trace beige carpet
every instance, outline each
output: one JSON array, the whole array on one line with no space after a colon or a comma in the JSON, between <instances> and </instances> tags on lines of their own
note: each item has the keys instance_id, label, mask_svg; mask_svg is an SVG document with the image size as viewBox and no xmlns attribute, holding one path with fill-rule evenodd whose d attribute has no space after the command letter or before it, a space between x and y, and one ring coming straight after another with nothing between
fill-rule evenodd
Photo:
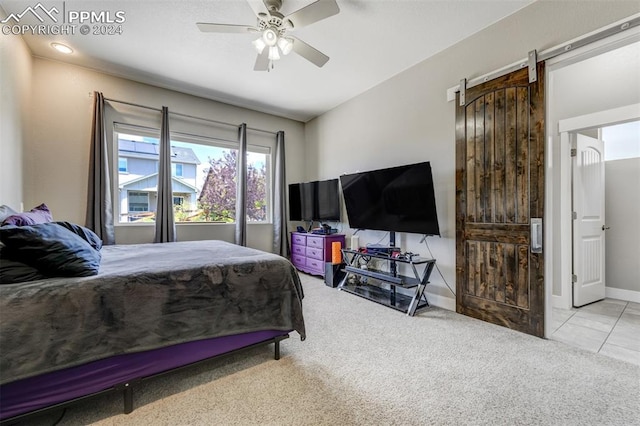
<instances>
[{"instance_id":1,"label":"beige carpet","mask_svg":"<svg viewBox=\"0 0 640 426\"><path fill-rule=\"evenodd\" d=\"M135 392L135 412L123 415L120 395L103 397L69 408L59 424L140 425L640 425L640 367L554 342L525 335L437 308L429 308L412 317L326 286L318 279L302 274L305 291L304 307L308 339L302 343L296 333L282 343L282 359L275 362L271 346L209 363L205 366L149 381ZM41 424L52 424L58 416L58 412L43 420Z\"/></svg>"}]
</instances>

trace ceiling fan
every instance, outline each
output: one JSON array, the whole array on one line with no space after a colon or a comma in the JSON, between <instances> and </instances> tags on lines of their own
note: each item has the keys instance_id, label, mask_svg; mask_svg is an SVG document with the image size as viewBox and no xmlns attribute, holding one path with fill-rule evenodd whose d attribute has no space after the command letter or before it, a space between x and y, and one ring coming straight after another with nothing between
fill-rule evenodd
<instances>
[{"instance_id":1,"label":"ceiling fan","mask_svg":"<svg viewBox=\"0 0 640 426\"><path fill-rule=\"evenodd\" d=\"M340 10L335 0L318 0L286 16L279 12L283 0L247 0L257 17L257 26L211 23L197 23L198 28L204 32L231 33L259 33L259 37L252 42L258 53L254 67L254 71L267 71L273 67L273 62L280 59L280 53L286 55L293 51L317 66L321 67L328 61L329 57L303 41L289 34L289 32L337 14Z\"/></svg>"}]
</instances>

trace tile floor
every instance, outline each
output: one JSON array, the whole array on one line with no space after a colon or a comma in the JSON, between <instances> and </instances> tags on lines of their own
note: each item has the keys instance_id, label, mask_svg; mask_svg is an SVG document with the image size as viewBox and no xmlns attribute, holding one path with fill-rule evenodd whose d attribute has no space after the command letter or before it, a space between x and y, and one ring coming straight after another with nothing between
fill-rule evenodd
<instances>
[{"instance_id":1,"label":"tile floor","mask_svg":"<svg viewBox=\"0 0 640 426\"><path fill-rule=\"evenodd\" d=\"M640 365L640 303L630 302L607 298L608 299L578 308L573 308L569 310L553 308L552 318L554 330L551 339L625 361Z\"/></svg>"}]
</instances>

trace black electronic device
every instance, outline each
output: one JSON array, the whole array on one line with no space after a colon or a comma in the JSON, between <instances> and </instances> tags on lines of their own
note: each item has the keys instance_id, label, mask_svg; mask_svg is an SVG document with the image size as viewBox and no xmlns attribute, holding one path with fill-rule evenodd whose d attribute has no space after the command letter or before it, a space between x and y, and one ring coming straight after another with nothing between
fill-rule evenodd
<instances>
[{"instance_id":1,"label":"black electronic device","mask_svg":"<svg viewBox=\"0 0 640 426\"><path fill-rule=\"evenodd\" d=\"M343 175L340 178L349 224L351 228L413 233L431 235L440 235L431 167L429 162L420 163L358 173Z\"/></svg>"},{"instance_id":2,"label":"black electronic device","mask_svg":"<svg viewBox=\"0 0 640 426\"><path fill-rule=\"evenodd\" d=\"M330 226L326 224L322 224L320 227L311 229L310 232L313 234L326 235L330 235L336 233L337 233L337 229ZM298 228L303 228L299 226L298 226Z\"/></svg>"},{"instance_id":3,"label":"black electronic device","mask_svg":"<svg viewBox=\"0 0 640 426\"><path fill-rule=\"evenodd\" d=\"M296 227L297 232L301 233L305 233L307 232L305 228L301 226L297 226L297 229Z\"/></svg>"},{"instance_id":4,"label":"black electronic device","mask_svg":"<svg viewBox=\"0 0 640 426\"><path fill-rule=\"evenodd\" d=\"M340 210L339 183L338 179L289 184L289 220L294 221L340 221Z\"/></svg>"},{"instance_id":5,"label":"black electronic device","mask_svg":"<svg viewBox=\"0 0 640 426\"><path fill-rule=\"evenodd\" d=\"M394 247L379 245L381 244L367 244L366 249L367 253L383 255L391 255L393 251Z\"/></svg>"}]
</instances>

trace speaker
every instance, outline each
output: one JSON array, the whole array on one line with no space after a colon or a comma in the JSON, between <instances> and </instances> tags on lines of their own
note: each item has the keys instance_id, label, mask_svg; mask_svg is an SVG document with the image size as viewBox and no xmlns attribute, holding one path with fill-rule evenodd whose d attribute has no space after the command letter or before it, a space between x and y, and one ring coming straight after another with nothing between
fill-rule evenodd
<instances>
[{"instance_id":1,"label":"speaker","mask_svg":"<svg viewBox=\"0 0 640 426\"><path fill-rule=\"evenodd\" d=\"M345 272L341 270L344 266L343 264L339 264L325 263L325 284L330 287L334 288L338 286L340 282L345 276Z\"/></svg>"}]
</instances>

